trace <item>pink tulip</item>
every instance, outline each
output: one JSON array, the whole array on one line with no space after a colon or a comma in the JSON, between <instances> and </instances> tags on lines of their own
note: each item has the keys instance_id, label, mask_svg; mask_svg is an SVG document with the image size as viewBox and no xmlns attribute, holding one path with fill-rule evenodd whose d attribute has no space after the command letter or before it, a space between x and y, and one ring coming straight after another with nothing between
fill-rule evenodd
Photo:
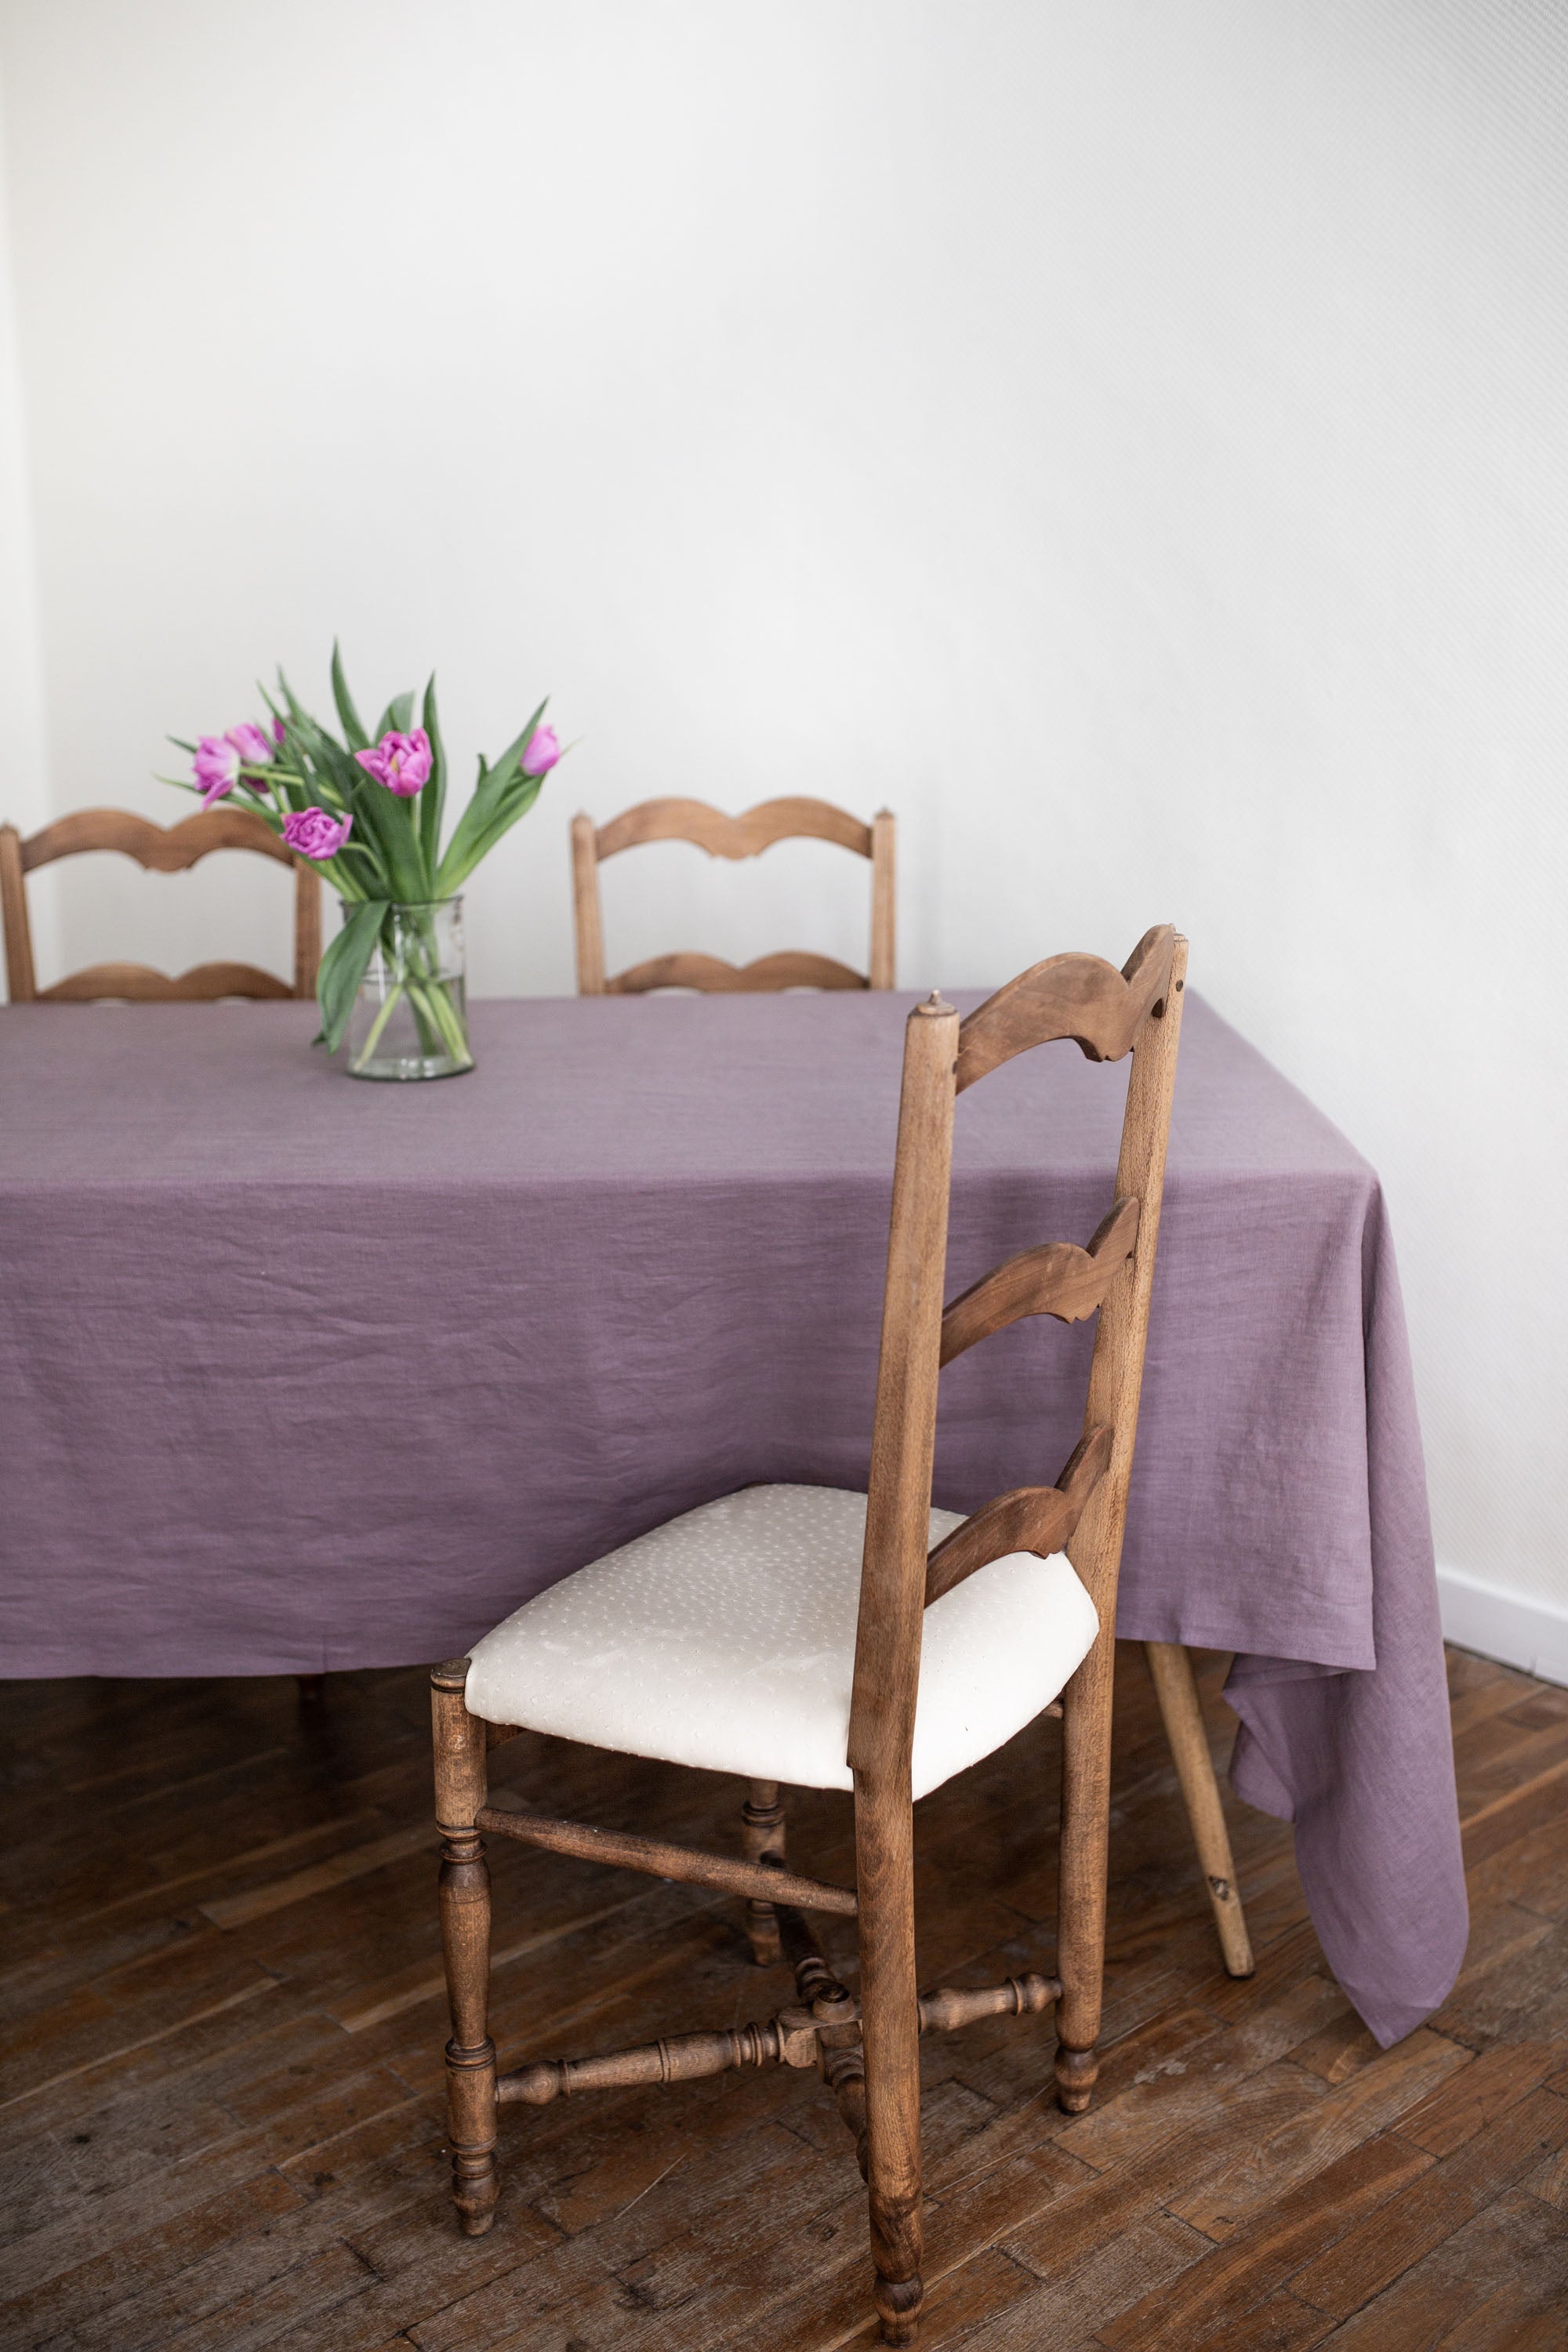
<instances>
[{"instance_id":1,"label":"pink tulip","mask_svg":"<svg viewBox=\"0 0 1568 2352\"><path fill-rule=\"evenodd\" d=\"M204 794L203 806L208 808L230 792L238 776L241 761L240 751L229 738L205 736L200 739L194 762L195 780Z\"/></svg>"},{"instance_id":2,"label":"pink tulip","mask_svg":"<svg viewBox=\"0 0 1568 2352\"><path fill-rule=\"evenodd\" d=\"M398 796L413 797L429 779L432 767L432 755L428 734L421 728L407 734L389 730L375 748L355 751L354 758L365 771Z\"/></svg>"},{"instance_id":3,"label":"pink tulip","mask_svg":"<svg viewBox=\"0 0 1568 2352\"><path fill-rule=\"evenodd\" d=\"M543 724L533 732L524 751L521 763L522 772L531 776L543 776L561 758L561 748L553 728Z\"/></svg>"},{"instance_id":4,"label":"pink tulip","mask_svg":"<svg viewBox=\"0 0 1568 2352\"><path fill-rule=\"evenodd\" d=\"M289 848L312 860L325 860L336 855L349 835L353 824L352 814L337 820L317 805L300 812L291 812L283 819L282 838Z\"/></svg>"},{"instance_id":5,"label":"pink tulip","mask_svg":"<svg viewBox=\"0 0 1568 2352\"><path fill-rule=\"evenodd\" d=\"M279 747L283 745L286 736L286 723L281 717L274 717L272 730L275 743Z\"/></svg>"},{"instance_id":6,"label":"pink tulip","mask_svg":"<svg viewBox=\"0 0 1568 2352\"><path fill-rule=\"evenodd\" d=\"M226 740L238 751L244 762L248 765L264 765L271 763L273 746L259 727L250 722L242 722L227 731Z\"/></svg>"}]
</instances>

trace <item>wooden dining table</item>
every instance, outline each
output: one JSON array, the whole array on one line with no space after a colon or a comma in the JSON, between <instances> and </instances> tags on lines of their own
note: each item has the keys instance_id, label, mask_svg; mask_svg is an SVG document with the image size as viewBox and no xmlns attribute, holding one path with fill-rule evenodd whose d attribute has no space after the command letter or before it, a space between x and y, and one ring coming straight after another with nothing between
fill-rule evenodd
<instances>
[{"instance_id":1,"label":"wooden dining table","mask_svg":"<svg viewBox=\"0 0 1568 2352\"><path fill-rule=\"evenodd\" d=\"M865 994L480 1001L471 1009L476 1070L437 1084L355 1084L311 1040L310 1005L12 1006L0 1016L0 1675L22 1676L312 1674L452 1656L544 1585L663 1519L754 1480L865 1487L907 996ZM1119 1612L1119 1633L1234 1652L1226 1694L1241 1722L1231 1778L1241 1797L1294 1821L1299 1864L1325 1954L1378 2039L1397 2039L1441 2002L1461 1962L1467 1926L1435 1580L1411 1371L1385 1206L1374 1172L1323 1117L1201 998L1188 999ZM1046 1238L1087 1241L1110 1198L1121 1090L1066 1044L1022 1057L960 1104L948 1275L954 1293L1001 1255ZM934 1500L962 1511L1005 1487L1052 1478L1077 1438L1089 1329L1025 1321L944 1373Z\"/></svg>"}]
</instances>

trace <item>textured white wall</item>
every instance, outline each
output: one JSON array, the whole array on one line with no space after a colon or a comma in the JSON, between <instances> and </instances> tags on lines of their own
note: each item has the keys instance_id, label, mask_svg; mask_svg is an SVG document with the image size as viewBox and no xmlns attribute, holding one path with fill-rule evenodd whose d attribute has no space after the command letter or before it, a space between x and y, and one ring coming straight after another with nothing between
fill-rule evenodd
<instances>
[{"instance_id":1,"label":"textured white wall","mask_svg":"<svg viewBox=\"0 0 1568 2352\"><path fill-rule=\"evenodd\" d=\"M1441 1556L1468 1576L1568 1609L1559 1489L1568 1384L1560 947L1564 879L1563 122L1568 23L1554 0L796 0L784 10L721 0L11 0L0 24L55 805L104 797L173 814L149 774L163 734L230 723L273 658L318 694L334 630L372 701L437 663L455 744L495 748L545 687L578 750L469 894L476 984L495 992L570 987L565 816L678 788L737 806L787 788L900 812L905 982L987 982L1063 943L1122 954L1148 921L1172 914L1193 936L1194 981L1344 1127L1388 1181L1414 1327ZM738 873L671 848L608 874L613 951L859 945L858 877L802 850ZM82 877L60 952L129 951L282 953L286 894L237 864L219 887Z\"/></svg>"}]
</instances>

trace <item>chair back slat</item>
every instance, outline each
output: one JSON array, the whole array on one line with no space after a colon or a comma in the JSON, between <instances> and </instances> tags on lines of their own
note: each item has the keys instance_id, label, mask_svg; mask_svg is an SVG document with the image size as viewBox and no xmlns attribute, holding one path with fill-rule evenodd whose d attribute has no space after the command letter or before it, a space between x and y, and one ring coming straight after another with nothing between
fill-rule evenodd
<instances>
[{"instance_id":1,"label":"chair back slat","mask_svg":"<svg viewBox=\"0 0 1568 2352\"><path fill-rule=\"evenodd\" d=\"M126 809L99 808L71 812L24 840L12 826L0 826L0 921L4 928L8 992L11 1002L205 1002L230 995L266 1000L311 997L321 958L321 877L309 862L296 856L259 816L249 811L226 807L197 812L165 829ZM187 870L216 850L237 848L290 866L296 874L292 984L253 966L225 961L200 965L174 979L140 964L115 962L95 965L41 990L37 986L25 886L26 875L62 858L89 852L115 851L130 856L145 869L172 874Z\"/></svg>"},{"instance_id":2,"label":"chair back slat","mask_svg":"<svg viewBox=\"0 0 1568 2352\"><path fill-rule=\"evenodd\" d=\"M1124 1057L1168 985L1175 933L1169 924L1148 931L1121 971L1100 958L1069 953L1045 960L1005 984L962 1024L957 1085L959 1092L1018 1053L1055 1040L1072 1039L1091 1061L1110 1061Z\"/></svg>"},{"instance_id":3,"label":"chair back slat","mask_svg":"<svg viewBox=\"0 0 1568 2352\"><path fill-rule=\"evenodd\" d=\"M827 990L866 990L868 977L826 956L798 951L778 951L740 968L707 954L687 951L653 958L605 981L605 993L639 993L673 985L710 992L776 992L797 985Z\"/></svg>"},{"instance_id":4,"label":"chair back slat","mask_svg":"<svg viewBox=\"0 0 1568 2352\"><path fill-rule=\"evenodd\" d=\"M942 1361L943 1366L980 1340L1026 1317L1048 1315L1067 1323L1081 1320L1096 1311L1136 1243L1140 1206L1136 1200L1118 1199L1085 1248L1070 1243L1043 1244L1013 1255L988 1273L946 1307L942 1325Z\"/></svg>"},{"instance_id":5,"label":"chair back slat","mask_svg":"<svg viewBox=\"0 0 1568 2352\"><path fill-rule=\"evenodd\" d=\"M1110 1464L1113 1432L1101 1424L1080 1440L1054 1486L1026 1487L1010 1491L987 1504L931 1551L927 1563L925 1602L928 1607L979 1570L1012 1554L1027 1551L1046 1558L1065 1549L1095 1488Z\"/></svg>"},{"instance_id":6,"label":"chair back slat","mask_svg":"<svg viewBox=\"0 0 1568 2352\"><path fill-rule=\"evenodd\" d=\"M257 967L241 962L214 961L196 966L177 976L168 976L152 968L135 963L113 962L89 967L36 992L36 1002L87 1003L120 1000L137 1002L212 1002L227 997L289 1001L295 993L288 982Z\"/></svg>"},{"instance_id":7,"label":"chair back slat","mask_svg":"<svg viewBox=\"0 0 1568 2352\"><path fill-rule=\"evenodd\" d=\"M664 987L686 987L706 992L772 992L793 987L891 989L895 977L895 819L883 810L868 824L833 804L807 796L784 796L733 816L695 799L673 797L641 803L598 827L584 814L574 819L571 830L576 958L580 994L636 994ZM632 847L663 840L679 840L731 861L753 856L790 837L821 839L871 861L870 969L864 975L825 955L770 954L741 967L705 954L675 954L649 959L612 976L606 973L598 867L604 860Z\"/></svg>"},{"instance_id":8,"label":"chair back slat","mask_svg":"<svg viewBox=\"0 0 1568 2352\"><path fill-rule=\"evenodd\" d=\"M596 831L596 854L600 862L630 847L658 840L681 840L700 847L713 856L737 860L755 856L782 840L799 836L829 841L869 859L873 851L873 827L823 800L806 796L776 798L732 816L696 798L658 798L626 810Z\"/></svg>"}]
</instances>

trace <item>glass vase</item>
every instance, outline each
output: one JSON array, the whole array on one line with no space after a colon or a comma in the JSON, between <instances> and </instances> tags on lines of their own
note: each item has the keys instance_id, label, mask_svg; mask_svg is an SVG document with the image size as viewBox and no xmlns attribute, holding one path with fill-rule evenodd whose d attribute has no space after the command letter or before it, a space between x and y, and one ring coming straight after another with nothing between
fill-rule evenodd
<instances>
[{"instance_id":1,"label":"glass vase","mask_svg":"<svg viewBox=\"0 0 1568 2352\"><path fill-rule=\"evenodd\" d=\"M350 1015L345 1039L348 1074L360 1078L397 1081L436 1078L459 1074L474 1066L468 1034L462 898L458 896L428 904L390 904ZM345 918L354 910L345 903Z\"/></svg>"}]
</instances>

